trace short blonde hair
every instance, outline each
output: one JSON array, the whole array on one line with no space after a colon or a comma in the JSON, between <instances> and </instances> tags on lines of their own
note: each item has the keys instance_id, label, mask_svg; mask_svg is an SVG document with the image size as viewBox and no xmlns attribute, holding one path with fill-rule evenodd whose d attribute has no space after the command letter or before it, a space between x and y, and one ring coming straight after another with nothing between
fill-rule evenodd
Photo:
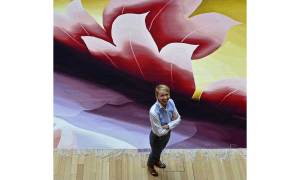
<instances>
[{"instance_id":1,"label":"short blonde hair","mask_svg":"<svg viewBox=\"0 0 300 180\"><path fill-rule=\"evenodd\" d=\"M159 96L158 95L158 91L163 90L167 91L170 95L170 89L167 85L163 84L160 84L156 86L155 89L155 97Z\"/></svg>"}]
</instances>

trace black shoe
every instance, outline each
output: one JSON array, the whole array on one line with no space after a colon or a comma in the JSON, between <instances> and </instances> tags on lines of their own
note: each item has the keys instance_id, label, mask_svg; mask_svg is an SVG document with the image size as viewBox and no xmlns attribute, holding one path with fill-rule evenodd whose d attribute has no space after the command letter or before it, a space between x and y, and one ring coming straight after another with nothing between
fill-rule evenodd
<instances>
[{"instance_id":1,"label":"black shoe","mask_svg":"<svg viewBox=\"0 0 300 180\"><path fill-rule=\"evenodd\" d=\"M154 176L158 176L158 174L156 170L155 171L154 166L150 167L152 166L148 166L148 170L151 175Z\"/></svg>"},{"instance_id":2,"label":"black shoe","mask_svg":"<svg viewBox=\"0 0 300 180\"><path fill-rule=\"evenodd\" d=\"M156 163L155 162L155 166L156 166L160 168L166 168L166 166L163 162L159 161Z\"/></svg>"}]
</instances>

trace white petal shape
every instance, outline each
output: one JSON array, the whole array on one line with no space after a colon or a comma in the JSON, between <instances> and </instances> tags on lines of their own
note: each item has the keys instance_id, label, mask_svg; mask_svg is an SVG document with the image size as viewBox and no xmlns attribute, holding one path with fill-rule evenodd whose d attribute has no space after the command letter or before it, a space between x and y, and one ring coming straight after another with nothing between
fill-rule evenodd
<instances>
[{"instance_id":1,"label":"white petal shape","mask_svg":"<svg viewBox=\"0 0 300 180\"><path fill-rule=\"evenodd\" d=\"M110 43L106 41L96 37L92 36L81 36L81 37L85 43L89 50L94 56L95 54L95 53L103 51L111 51L115 50L115 46L114 46Z\"/></svg>"},{"instance_id":2,"label":"white petal shape","mask_svg":"<svg viewBox=\"0 0 300 180\"><path fill-rule=\"evenodd\" d=\"M65 16L60 13L54 12L54 26L58 27L62 27L67 31L72 31L72 26L76 25L75 24L71 19Z\"/></svg>"},{"instance_id":3,"label":"white petal shape","mask_svg":"<svg viewBox=\"0 0 300 180\"><path fill-rule=\"evenodd\" d=\"M217 90L221 88L227 87L231 89L238 90L242 95L246 96L246 92L247 90L246 85L247 83L245 79L243 78L234 78L230 79L226 79L218 81L211 83L211 86L209 86L209 85L204 88L204 91L208 92L212 92Z\"/></svg>"},{"instance_id":4,"label":"white petal shape","mask_svg":"<svg viewBox=\"0 0 300 180\"><path fill-rule=\"evenodd\" d=\"M192 66L191 57L193 53L197 46L198 45L194 45L183 43L171 43L162 48L162 49L160 52L160 54L166 62L172 63L172 64L176 65L181 68L189 71L192 72Z\"/></svg>"},{"instance_id":5,"label":"white petal shape","mask_svg":"<svg viewBox=\"0 0 300 180\"><path fill-rule=\"evenodd\" d=\"M54 37L60 41L64 42L67 44L69 43L71 46L80 48L80 49L84 47L82 43L77 39L78 33L78 28L76 28L77 24L77 23L72 20L72 18L69 18L69 17L59 13L54 12Z\"/></svg>"},{"instance_id":6,"label":"white petal shape","mask_svg":"<svg viewBox=\"0 0 300 180\"><path fill-rule=\"evenodd\" d=\"M215 13L204 13L206 14L202 14L195 16L194 16L190 19L195 27L193 29L195 30L186 36L188 36L192 35L199 36L197 35L205 36L213 38L216 42L221 43L223 42L227 32L230 28L236 25L240 25L240 22L234 20L228 17L221 14ZM183 39L188 38L186 37Z\"/></svg>"},{"instance_id":7,"label":"white petal shape","mask_svg":"<svg viewBox=\"0 0 300 180\"><path fill-rule=\"evenodd\" d=\"M190 16L199 6L202 2L202 0L182 0L183 2L183 11L186 17Z\"/></svg>"},{"instance_id":8,"label":"white petal shape","mask_svg":"<svg viewBox=\"0 0 300 180\"><path fill-rule=\"evenodd\" d=\"M85 12L85 11L81 3L81 0L72 0L72 2L70 2L66 8L66 11L68 15L76 17L82 17L79 15L83 12ZM79 19L82 20L86 20L84 19Z\"/></svg>"},{"instance_id":9,"label":"white petal shape","mask_svg":"<svg viewBox=\"0 0 300 180\"><path fill-rule=\"evenodd\" d=\"M74 38L78 41L82 35L93 36L94 36L107 40L109 40L104 30L91 15L89 15L83 7L81 3L81 0L73 0L66 8L66 12L61 14L55 12L54 15L54 26L58 28L62 31L65 31L65 33ZM55 37L59 36L59 32L55 32Z\"/></svg>"},{"instance_id":10,"label":"white petal shape","mask_svg":"<svg viewBox=\"0 0 300 180\"><path fill-rule=\"evenodd\" d=\"M81 0L74 0L66 7L66 11L68 16L73 18L73 20L79 23L84 23L86 25L92 25L97 24L96 20L88 14L81 4Z\"/></svg>"},{"instance_id":11,"label":"white petal shape","mask_svg":"<svg viewBox=\"0 0 300 180\"><path fill-rule=\"evenodd\" d=\"M143 13L145 14L126 14L119 16L115 20L112 26L112 35L113 41L116 46L121 48L129 42L132 43L140 45L146 47L152 51L154 52L158 52L158 49L151 35L146 26L145 22L145 18L148 13Z\"/></svg>"},{"instance_id":12,"label":"white petal shape","mask_svg":"<svg viewBox=\"0 0 300 180\"><path fill-rule=\"evenodd\" d=\"M58 149L76 149L78 148L77 139L74 134L71 128L60 118L55 117L54 120L55 127L54 125L54 131L60 131L60 139L57 146Z\"/></svg>"},{"instance_id":13,"label":"white petal shape","mask_svg":"<svg viewBox=\"0 0 300 180\"><path fill-rule=\"evenodd\" d=\"M117 52L117 48L110 43L106 41L96 37L90 36L81 36L82 39L86 45L91 54L99 58L106 63L111 65L118 69L118 65L115 64L113 60L110 56L110 54L112 54L116 53L117 54L121 52Z\"/></svg>"}]
</instances>

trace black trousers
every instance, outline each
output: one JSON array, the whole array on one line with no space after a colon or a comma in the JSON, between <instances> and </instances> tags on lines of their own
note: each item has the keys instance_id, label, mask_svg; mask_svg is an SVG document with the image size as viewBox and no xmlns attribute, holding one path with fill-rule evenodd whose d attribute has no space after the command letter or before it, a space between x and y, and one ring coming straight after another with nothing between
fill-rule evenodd
<instances>
[{"instance_id":1,"label":"black trousers","mask_svg":"<svg viewBox=\"0 0 300 180\"><path fill-rule=\"evenodd\" d=\"M152 167L154 164L160 160L160 157L163 150L166 146L170 138L171 131L169 131L166 135L162 136L158 136L156 135L151 131L149 136L150 140L151 152L148 158L147 165Z\"/></svg>"}]
</instances>

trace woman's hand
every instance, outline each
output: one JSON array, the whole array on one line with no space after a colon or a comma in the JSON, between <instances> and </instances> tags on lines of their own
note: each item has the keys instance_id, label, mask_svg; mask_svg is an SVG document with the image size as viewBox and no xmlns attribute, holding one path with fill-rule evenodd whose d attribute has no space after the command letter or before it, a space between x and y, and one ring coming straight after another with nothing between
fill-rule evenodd
<instances>
[{"instance_id":1,"label":"woman's hand","mask_svg":"<svg viewBox=\"0 0 300 180\"><path fill-rule=\"evenodd\" d=\"M178 117L178 113L177 112L173 112L172 119L172 121L177 119Z\"/></svg>"},{"instance_id":2,"label":"woman's hand","mask_svg":"<svg viewBox=\"0 0 300 180\"><path fill-rule=\"evenodd\" d=\"M169 126L167 125L163 125L162 128L165 129L169 129Z\"/></svg>"}]
</instances>

